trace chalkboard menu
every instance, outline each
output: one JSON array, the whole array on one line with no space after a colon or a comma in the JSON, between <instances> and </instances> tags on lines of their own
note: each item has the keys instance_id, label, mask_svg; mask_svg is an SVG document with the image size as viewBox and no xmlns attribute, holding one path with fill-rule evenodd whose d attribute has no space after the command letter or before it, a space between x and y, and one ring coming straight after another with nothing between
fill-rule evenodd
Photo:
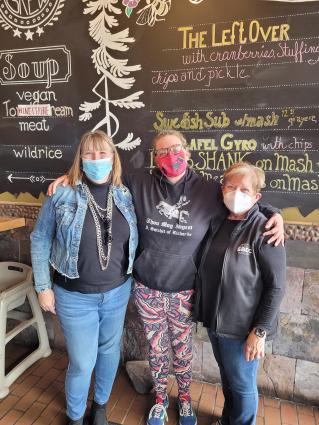
<instances>
[{"instance_id":1,"label":"chalkboard menu","mask_svg":"<svg viewBox=\"0 0 319 425\"><path fill-rule=\"evenodd\" d=\"M1 127L0 140L1 200L24 200L27 193L36 199L45 191L49 182L69 168L80 137L85 131L100 128L113 137L122 158L125 170L138 173L154 167L150 141L156 132L170 128L182 131L189 142L192 167L206 178L219 180L225 168L237 161L249 161L264 169L266 176L264 199L279 207L297 207L304 216L319 208L319 2L292 4L266 1L242 2L234 0L84 0L78 3L67 0L4 0L0 5L0 86Z\"/></svg>"}]
</instances>

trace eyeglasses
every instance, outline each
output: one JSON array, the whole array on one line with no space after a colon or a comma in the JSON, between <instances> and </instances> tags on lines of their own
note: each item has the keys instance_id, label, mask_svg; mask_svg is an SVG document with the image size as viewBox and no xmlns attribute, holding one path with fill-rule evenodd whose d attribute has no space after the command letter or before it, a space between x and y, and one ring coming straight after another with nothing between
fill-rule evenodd
<instances>
[{"instance_id":1,"label":"eyeglasses","mask_svg":"<svg viewBox=\"0 0 319 425\"><path fill-rule=\"evenodd\" d=\"M166 148L154 149L154 154L157 156L162 157L168 155L171 151L174 155L175 154L179 153L182 149L183 148L182 144L177 144Z\"/></svg>"}]
</instances>

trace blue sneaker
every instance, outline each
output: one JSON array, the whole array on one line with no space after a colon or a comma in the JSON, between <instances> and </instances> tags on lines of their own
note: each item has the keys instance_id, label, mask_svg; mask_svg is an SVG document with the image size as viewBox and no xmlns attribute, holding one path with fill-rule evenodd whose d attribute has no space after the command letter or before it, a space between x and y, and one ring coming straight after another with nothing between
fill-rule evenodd
<instances>
[{"instance_id":1,"label":"blue sneaker","mask_svg":"<svg viewBox=\"0 0 319 425\"><path fill-rule=\"evenodd\" d=\"M190 399L188 400L178 400L179 414L179 425L195 425L197 424L197 420L195 412L193 410L191 401Z\"/></svg>"},{"instance_id":2,"label":"blue sneaker","mask_svg":"<svg viewBox=\"0 0 319 425\"><path fill-rule=\"evenodd\" d=\"M158 399L157 401L152 407L149 413L148 419L147 420L147 424L150 425L164 425L164 420L168 421L168 417L166 411L169 405L168 395L163 402L158 402Z\"/></svg>"}]
</instances>

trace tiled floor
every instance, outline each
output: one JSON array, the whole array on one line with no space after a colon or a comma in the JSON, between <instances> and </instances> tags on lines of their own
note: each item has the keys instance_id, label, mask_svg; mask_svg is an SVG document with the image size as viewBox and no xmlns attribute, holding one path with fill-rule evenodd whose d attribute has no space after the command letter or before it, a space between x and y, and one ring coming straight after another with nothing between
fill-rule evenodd
<instances>
[{"instance_id":1,"label":"tiled floor","mask_svg":"<svg viewBox=\"0 0 319 425\"><path fill-rule=\"evenodd\" d=\"M65 354L55 351L49 358L41 360L26 371L11 387L10 394L4 399L0 400L0 425L65 425L64 400L64 395L63 391L65 371L67 360ZM126 425L141 425L145 423L146 413L149 407L149 396L137 394L132 387L124 371L121 369L115 382L108 406L108 416L111 421ZM319 425L319 408L290 403L276 399L271 399L261 396L259 406L257 425ZM210 425L214 417L220 416L223 403L223 395L220 387L193 381L191 391L192 399L198 415L198 425ZM177 423L176 401L177 389L173 379L169 382L170 405L168 412L168 425L173 425Z\"/></svg>"}]
</instances>

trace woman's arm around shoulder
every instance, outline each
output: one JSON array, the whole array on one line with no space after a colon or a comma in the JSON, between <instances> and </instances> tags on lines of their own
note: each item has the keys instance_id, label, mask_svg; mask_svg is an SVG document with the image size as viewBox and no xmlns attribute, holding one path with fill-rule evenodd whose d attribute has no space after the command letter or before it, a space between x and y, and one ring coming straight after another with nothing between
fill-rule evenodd
<instances>
[{"instance_id":1,"label":"woman's arm around shoulder","mask_svg":"<svg viewBox=\"0 0 319 425\"><path fill-rule=\"evenodd\" d=\"M279 209L271 205L258 202L259 208L260 210L268 220L265 226L264 236L271 236L267 240L267 244L274 244L277 248L278 244L284 246L285 237L284 234L284 221Z\"/></svg>"},{"instance_id":2,"label":"woman's arm around shoulder","mask_svg":"<svg viewBox=\"0 0 319 425\"><path fill-rule=\"evenodd\" d=\"M57 188L61 185L63 187L67 187L65 186L69 185L69 181L68 174L67 176L66 174L59 177L52 182L50 184L47 190L47 195L49 196L53 196L56 192Z\"/></svg>"}]
</instances>

